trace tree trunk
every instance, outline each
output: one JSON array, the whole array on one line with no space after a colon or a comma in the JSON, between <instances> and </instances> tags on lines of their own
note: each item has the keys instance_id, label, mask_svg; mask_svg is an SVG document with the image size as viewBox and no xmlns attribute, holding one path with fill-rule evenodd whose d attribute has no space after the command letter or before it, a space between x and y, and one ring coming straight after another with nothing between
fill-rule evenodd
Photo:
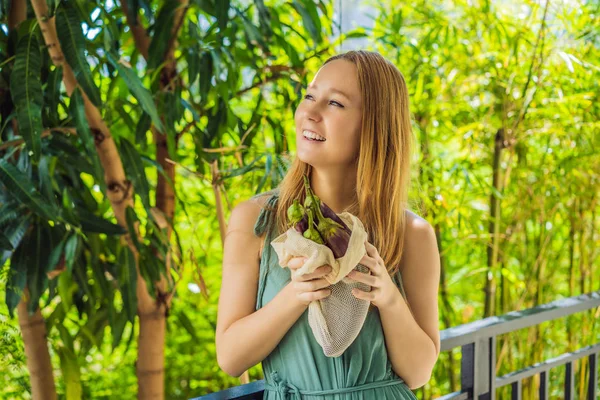
<instances>
[{"instance_id":1,"label":"tree trunk","mask_svg":"<svg viewBox=\"0 0 600 400\"><path fill-rule=\"evenodd\" d=\"M29 315L27 308L27 302L29 297L29 293L26 288L17 307L18 319L21 332L23 339L27 365L29 371L33 400L55 400L57 397L52 366L47 341L47 334L45 322L39 308L33 315Z\"/></svg>"},{"instance_id":2,"label":"tree trunk","mask_svg":"<svg viewBox=\"0 0 600 400\"><path fill-rule=\"evenodd\" d=\"M162 399L164 395L164 347L166 302L162 301L157 304L149 293L145 281L141 276L139 271L137 251L131 242L131 238L126 238L129 246L136 257L136 267L138 271L137 283L138 311L140 322L140 334L138 340L138 359L137 363L138 383L138 398L143 399ZM131 182L126 178L121 159L109 129L102 119L99 111L89 100L86 94L82 92L87 120L95 139L95 144L104 172L104 178L107 185L107 194L117 221L121 226L126 227L125 209L129 206L134 206ZM32 0L32 5L52 61L55 65L63 67L63 80L69 97L77 84L72 70L65 60L56 33L55 18L48 15L48 8L45 0Z\"/></svg>"},{"instance_id":3,"label":"tree trunk","mask_svg":"<svg viewBox=\"0 0 600 400\"><path fill-rule=\"evenodd\" d=\"M33 315L28 314L27 305L29 296L29 292L26 287L17 308L17 312L20 329L23 341L26 358L26 362L30 377L32 400L55 400L57 396L52 366L49 351L47 339L47 332L45 322L39 308ZM26 19L27 5L25 0L13 0L10 5L10 9L8 19L8 27L10 31L14 30ZM13 128L16 134L18 129L16 119L13 119Z\"/></svg>"}]
</instances>

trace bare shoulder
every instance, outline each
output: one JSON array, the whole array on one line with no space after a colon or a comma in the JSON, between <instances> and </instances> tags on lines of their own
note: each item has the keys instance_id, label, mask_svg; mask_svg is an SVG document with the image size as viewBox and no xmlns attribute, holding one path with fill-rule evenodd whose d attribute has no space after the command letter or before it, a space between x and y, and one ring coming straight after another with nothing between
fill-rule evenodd
<instances>
[{"instance_id":1,"label":"bare shoulder","mask_svg":"<svg viewBox=\"0 0 600 400\"><path fill-rule=\"evenodd\" d=\"M426 255L434 257L439 257L436 235L433 227L427 220L410 210L406 210L405 231L403 253L400 269L404 271L405 269L418 266L420 263L411 262Z\"/></svg>"},{"instance_id":2,"label":"bare shoulder","mask_svg":"<svg viewBox=\"0 0 600 400\"><path fill-rule=\"evenodd\" d=\"M433 232L433 228L429 222L417 214L410 210L405 210L406 220L406 233L421 233L425 234L428 233Z\"/></svg>"},{"instance_id":3,"label":"bare shoulder","mask_svg":"<svg viewBox=\"0 0 600 400\"><path fill-rule=\"evenodd\" d=\"M256 255L256 259L260 259L260 257L262 246L262 241L265 235L257 236L254 233L254 227L257 221L261 211L269 197L265 195L266 196L257 196L243 201L237 204L232 210L227 228L226 238L235 233L243 235L246 237L246 243L250 246L250 250Z\"/></svg>"}]
</instances>

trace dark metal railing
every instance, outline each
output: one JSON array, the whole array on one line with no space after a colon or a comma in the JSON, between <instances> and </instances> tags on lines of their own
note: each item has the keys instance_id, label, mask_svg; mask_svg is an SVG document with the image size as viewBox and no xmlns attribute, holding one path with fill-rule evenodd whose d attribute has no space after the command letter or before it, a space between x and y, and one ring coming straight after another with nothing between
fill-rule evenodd
<instances>
[{"instance_id":1,"label":"dark metal railing","mask_svg":"<svg viewBox=\"0 0 600 400\"><path fill-rule=\"evenodd\" d=\"M514 311L501 316L495 316L441 331L441 351L447 351L460 346L462 354L461 365L461 390L444 396L437 400L495 400L497 388L512 385L512 400L521 400L521 380L540 374L539 400L548 400L550 368L565 365L564 400L571 400L575 398L574 383L574 362L588 356L589 368L587 400L595 400L598 389L598 356L600 352L600 343L581 348L571 353L566 353L500 377L495 377L496 353L496 336L533 326L594 308L600 307L600 290L588 294L562 299L521 311ZM192 400L225 400L242 399L246 400L263 399L264 381L261 380L203 396Z\"/></svg>"}]
</instances>

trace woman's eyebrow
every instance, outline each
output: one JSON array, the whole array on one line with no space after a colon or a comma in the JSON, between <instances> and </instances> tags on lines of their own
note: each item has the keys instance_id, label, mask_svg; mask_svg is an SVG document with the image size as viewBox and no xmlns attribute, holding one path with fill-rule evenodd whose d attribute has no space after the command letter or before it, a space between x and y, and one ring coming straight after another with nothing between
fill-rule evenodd
<instances>
[{"instance_id":1,"label":"woman's eyebrow","mask_svg":"<svg viewBox=\"0 0 600 400\"><path fill-rule=\"evenodd\" d=\"M349 100L351 99L350 96L341 90L331 87L329 90L334 93L337 93L345 97ZM310 89L314 89L318 90L318 86L313 84L311 84L306 88Z\"/></svg>"}]
</instances>

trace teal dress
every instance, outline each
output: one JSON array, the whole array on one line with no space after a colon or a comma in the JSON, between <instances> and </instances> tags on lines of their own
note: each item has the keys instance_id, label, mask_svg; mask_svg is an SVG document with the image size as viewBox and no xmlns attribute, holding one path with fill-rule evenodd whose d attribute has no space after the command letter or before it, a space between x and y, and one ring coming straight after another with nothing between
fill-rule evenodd
<instances>
[{"instance_id":1,"label":"teal dress","mask_svg":"<svg viewBox=\"0 0 600 400\"><path fill-rule=\"evenodd\" d=\"M356 400L362 399L375 400L405 400L417 398L404 382L392 369L385 345L383 329L377 308L372 306L367 315L364 325L356 339L340 357L327 357L314 337L308 321L308 310L299 318L269 355L263 360L262 365L265 378L265 388L264 399L273 400ZM278 188L257 196L270 195L262 210L254 228L255 235L260 236L266 231L263 254L261 259L256 309L271 301L284 286L291 281L290 269L279 267L278 257L270 243L278 234L274 209L278 200ZM399 275L393 279L404 296L401 280Z\"/></svg>"}]
</instances>

